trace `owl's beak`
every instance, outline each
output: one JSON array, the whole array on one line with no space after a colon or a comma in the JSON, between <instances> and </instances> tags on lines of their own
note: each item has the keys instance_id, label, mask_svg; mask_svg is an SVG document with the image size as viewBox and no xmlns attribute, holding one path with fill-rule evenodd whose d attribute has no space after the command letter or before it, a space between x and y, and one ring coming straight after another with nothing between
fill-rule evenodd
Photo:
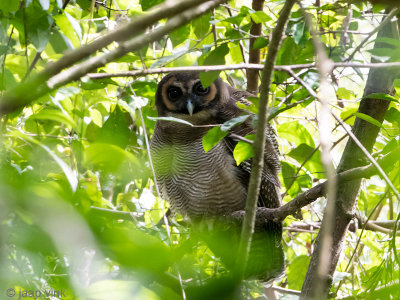
<instances>
[{"instance_id":1,"label":"owl's beak","mask_svg":"<svg viewBox=\"0 0 400 300\"><path fill-rule=\"evenodd\" d=\"M194 106L191 100L189 99L187 103L187 109L190 115L191 117L192 115L194 110Z\"/></svg>"}]
</instances>

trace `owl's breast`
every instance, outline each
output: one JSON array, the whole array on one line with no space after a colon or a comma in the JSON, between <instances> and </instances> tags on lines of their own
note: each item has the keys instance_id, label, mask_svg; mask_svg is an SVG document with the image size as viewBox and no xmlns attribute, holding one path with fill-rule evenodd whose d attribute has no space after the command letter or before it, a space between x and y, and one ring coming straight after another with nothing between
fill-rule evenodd
<instances>
[{"instance_id":1,"label":"owl's breast","mask_svg":"<svg viewBox=\"0 0 400 300\"><path fill-rule=\"evenodd\" d=\"M211 215L219 215L228 213L234 211L244 209L247 191L238 176L238 170L231 154L228 153L223 142L216 145L213 149L205 154L202 143L202 138L185 143L161 142L152 143L151 152L156 175L157 182L163 198L170 202L172 209L188 216Z\"/></svg>"}]
</instances>

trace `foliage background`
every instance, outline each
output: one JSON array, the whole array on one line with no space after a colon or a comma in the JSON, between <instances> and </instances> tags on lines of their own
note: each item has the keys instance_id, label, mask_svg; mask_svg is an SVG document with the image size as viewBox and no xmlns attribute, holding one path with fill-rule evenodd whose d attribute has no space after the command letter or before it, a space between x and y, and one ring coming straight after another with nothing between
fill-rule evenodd
<instances>
[{"instance_id":1,"label":"foliage background","mask_svg":"<svg viewBox=\"0 0 400 300\"><path fill-rule=\"evenodd\" d=\"M227 270L205 245L197 241L179 215L164 224L163 216L168 206L156 193L148 155L147 139L152 135L155 117L154 96L161 74L144 76L94 79L90 75L53 91L23 108L1 118L0 218L0 284L2 293L11 288L17 290L66 290L66 299L179 299L183 297L203 299L207 297L231 299L241 293L250 300L262 297L264 289L260 282L246 281L239 294L236 284L225 277ZM60 58L63 52L75 49L96 39L104 32L112 30L162 1L132 0L95 1L81 0L63 2L59 0L0 1L0 90L10 89ZM98 69L97 73L112 73L165 66L230 65L246 62L249 48L249 33L252 22L262 23L262 35L255 40L255 47L260 48L262 59L266 56L270 34L275 25L283 1L267 1L262 12L252 10L250 1L232 1L172 32L164 38ZM379 229L365 230L356 226L346 234L346 243L333 280L332 292L341 297L356 295L366 298L365 292L398 282L399 268L394 259L392 243L391 227L399 212L398 202L384 181L377 176L362 183L356 215L361 220L381 221ZM276 115L272 122L277 131L282 155L282 171L280 175L285 203L325 179L319 147L319 136L316 120L320 104L286 72L274 72L271 112ZM364 3L350 4L339 1L321 1L319 7L304 0L303 4L313 17L329 57L336 62L344 61L367 34L381 22L386 7ZM285 219L284 242L288 273L273 284L286 289L301 290L325 204L322 198L302 210L304 219L300 222L293 217ZM338 68L331 74L330 107L348 124L353 124L369 69ZM315 56L310 34L300 9L297 5L293 11L277 61L278 66L315 62ZM399 109L400 81L396 79L390 105L374 149L375 157L389 153L399 146ZM400 39L386 39L384 48L373 49L375 36L355 55L352 62L399 61ZM335 165L339 162L347 137L344 131L331 120L331 126L334 145L331 152ZM221 77L235 87L246 89L246 78L244 69L220 72ZM305 67L298 75L314 89L319 85L317 70ZM386 172L395 185L400 188L398 159ZM344 19L352 13L346 40L342 38ZM252 152L247 146L237 150L238 157L248 157ZM150 31L166 23L160 20ZM282 298L297 298L283 293ZM117 47L113 43L105 52ZM249 109L257 113L255 105Z\"/></svg>"}]
</instances>

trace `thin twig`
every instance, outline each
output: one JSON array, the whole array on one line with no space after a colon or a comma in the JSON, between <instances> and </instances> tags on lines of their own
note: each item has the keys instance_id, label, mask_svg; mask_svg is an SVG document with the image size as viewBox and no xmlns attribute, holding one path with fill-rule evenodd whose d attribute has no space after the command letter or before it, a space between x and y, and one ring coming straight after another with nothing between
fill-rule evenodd
<instances>
[{"instance_id":1,"label":"thin twig","mask_svg":"<svg viewBox=\"0 0 400 300\"><path fill-rule=\"evenodd\" d=\"M243 64L221 65L197 66L173 67L153 68L142 70L138 70L113 73L87 73L88 77L92 79L100 79L116 77L138 77L147 75L168 73L175 72L189 72L196 71L198 72L235 70L246 69L263 70L264 64L251 64L241 63ZM372 69L385 68L400 67L400 62L390 62L386 63L333 63L332 68L365 68ZM289 72L289 70L304 69L316 69L316 63L310 63L308 64L282 65L274 65L274 71L280 71Z\"/></svg>"}]
</instances>

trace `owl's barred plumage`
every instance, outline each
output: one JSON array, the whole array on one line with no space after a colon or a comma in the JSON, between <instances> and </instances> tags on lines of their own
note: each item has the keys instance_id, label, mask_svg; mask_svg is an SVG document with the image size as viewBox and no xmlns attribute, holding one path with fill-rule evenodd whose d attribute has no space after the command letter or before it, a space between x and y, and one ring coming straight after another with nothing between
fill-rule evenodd
<instances>
[{"instance_id":1,"label":"owl's barred plumage","mask_svg":"<svg viewBox=\"0 0 400 300\"><path fill-rule=\"evenodd\" d=\"M160 117L175 117L190 122L194 127L182 123L158 120L156 124L151 142L151 149L156 178L162 197L170 203L172 210L188 216L191 220L210 217L228 216L232 213L244 209L251 170L251 160L244 161L238 167L233 157L233 150L237 143L234 138L227 136L211 150L205 154L202 142L203 137L212 127L206 125L221 124L235 117L250 113L237 107L237 101L245 102L244 98L251 95L246 92L234 89L219 78L208 88L203 88L200 82L198 73L173 73L166 76L159 83L156 95L156 106ZM249 262L248 274L265 280L277 276L284 270L284 260L281 242L282 224L268 221L263 228L257 228L253 239ZM278 175L280 168L279 155L274 130L269 126L266 131L265 159L258 206L274 208L281 206ZM249 117L245 122L232 128L231 133L242 136L253 133L252 121ZM239 228L234 228L235 233L225 243L233 243L227 250L232 252L232 246L237 246L240 232ZM209 241L210 248L214 251L212 246L213 242ZM226 259L228 265L234 263Z\"/></svg>"}]
</instances>

